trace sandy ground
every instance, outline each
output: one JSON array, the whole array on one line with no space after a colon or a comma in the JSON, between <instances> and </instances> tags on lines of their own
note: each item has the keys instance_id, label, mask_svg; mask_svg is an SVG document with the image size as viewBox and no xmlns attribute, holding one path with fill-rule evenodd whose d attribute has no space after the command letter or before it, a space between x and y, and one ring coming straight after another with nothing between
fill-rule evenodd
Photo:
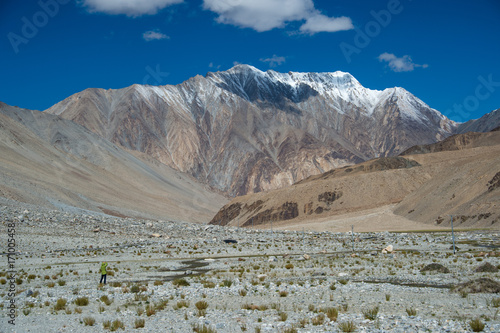
<instances>
[{"instance_id":1,"label":"sandy ground","mask_svg":"<svg viewBox=\"0 0 500 333\"><path fill-rule=\"evenodd\" d=\"M382 207L349 213L339 215L315 220L308 220L295 224L277 224L273 227L280 230L294 230L299 231L303 230L318 231L343 232L351 231L351 225L358 232L404 231L441 230L448 230L450 229L437 226L416 222L394 214L393 210L397 205L388 205Z\"/></svg>"}]
</instances>

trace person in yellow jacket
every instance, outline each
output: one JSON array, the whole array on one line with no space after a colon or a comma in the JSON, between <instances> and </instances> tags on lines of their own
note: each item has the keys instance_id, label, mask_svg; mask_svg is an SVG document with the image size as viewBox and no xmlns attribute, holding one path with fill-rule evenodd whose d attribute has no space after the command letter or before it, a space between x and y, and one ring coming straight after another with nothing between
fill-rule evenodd
<instances>
[{"instance_id":1,"label":"person in yellow jacket","mask_svg":"<svg viewBox=\"0 0 500 333\"><path fill-rule=\"evenodd\" d=\"M108 264L107 262L103 262L101 265L101 276L100 283L103 283L103 279L105 285L106 283L107 270L106 269Z\"/></svg>"}]
</instances>

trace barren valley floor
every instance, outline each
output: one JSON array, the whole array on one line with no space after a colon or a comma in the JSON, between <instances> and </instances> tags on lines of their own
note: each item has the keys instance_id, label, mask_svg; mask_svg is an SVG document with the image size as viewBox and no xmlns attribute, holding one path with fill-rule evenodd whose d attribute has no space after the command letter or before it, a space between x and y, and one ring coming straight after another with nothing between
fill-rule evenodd
<instances>
[{"instance_id":1,"label":"barren valley floor","mask_svg":"<svg viewBox=\"0 0 500 333\"><path fill-rule=\"evenodd\" d=\"M488 230L460 231L456 233L457 253L453 255L451 234L447 229L430 232L383 232L385 219L393 217L403 230L422 229L393 215L389 207L373 210L363 215L348 215L326 222L328 231L318 231L320 223L296 225L297 231L248 229L167 221L125 219L83 211L79 214L47 210L27 205L5 206L1 208L2 244L6 244L8 224L15 224L16 276L14 301L18 312L14 326L9 324L9 277L4 246L0 297L1 303L0 332L101 332L105 331L152 332L339 332L353 330L357 332L471 332L473 325L485 324L484 332L500 332L499 258L500 232ZM100 263L109 262L107 285L99 285ZM359 232L369 222L377 227ZM353 235L349 232L351 224L355 225ZM394 251L381 251L391 245Z\"/></svg>"}]
</instances>

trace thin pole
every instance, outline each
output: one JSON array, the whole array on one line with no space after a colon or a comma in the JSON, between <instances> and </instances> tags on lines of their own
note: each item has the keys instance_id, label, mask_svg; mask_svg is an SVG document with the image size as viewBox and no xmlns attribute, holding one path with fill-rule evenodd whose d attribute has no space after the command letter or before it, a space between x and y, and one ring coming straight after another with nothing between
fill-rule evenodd
<instances>
[{"instance_id":1,"label":"thin pole","mask_svg":"<svg viewBox=\"0 0 500 333\"><path fill-rule=\"evenodd\" d=\"M353 229L353 225L351 225L351 234L352 238L351 236L352 240L352 250L354 253L354 236Z\"/></svg>"},{"instance_id":2,"label":"thin pole","mask_svg":"<svg viewBox=\"0 0 500 333\"><path fill-rule=\"evenodd\" d=\"M456 251L455 244L455 239L454 235L453 222L453 215L450 215L451 219L451 227L452 235L453 249L453 253L454 255Z\"/></svg>"},{"instance_id":3,"label":"thin pole","mask_svg":"<svg viewBox=\"0 0 500 333\"><path fill-rule=\"evenodd\" d=\"M305 231L303 227L303 238L302 236L303 244L303 250L305 254Z\"/></svg>"}]
</instances>

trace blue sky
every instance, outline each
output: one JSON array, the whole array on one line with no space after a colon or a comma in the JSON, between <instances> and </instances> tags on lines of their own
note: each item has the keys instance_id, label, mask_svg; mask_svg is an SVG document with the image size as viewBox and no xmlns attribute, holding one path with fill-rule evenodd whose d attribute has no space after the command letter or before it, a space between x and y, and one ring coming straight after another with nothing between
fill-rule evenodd
<instances>
[{"instance_id":1,"label":"blue sky","mask_svg":"<svg viewBox=\"0 0 500 333\"><path fill-rule=\"evenodd\" d=\"M90 87L107 88L122 88L136 83L157 85L178 84L195 75L205 75L208 71L227 70L237 63L250 64L262 70L313 72L344 71L351 73L367 88L376 89L398 86L403 87L453 120L460 121L476 118L500 107L500 0L463 1L459 0L224 0L73 0L8 1L0 1L0 101L25 108L43 110L71 95Z\"/></svg>"}]
</instances>

